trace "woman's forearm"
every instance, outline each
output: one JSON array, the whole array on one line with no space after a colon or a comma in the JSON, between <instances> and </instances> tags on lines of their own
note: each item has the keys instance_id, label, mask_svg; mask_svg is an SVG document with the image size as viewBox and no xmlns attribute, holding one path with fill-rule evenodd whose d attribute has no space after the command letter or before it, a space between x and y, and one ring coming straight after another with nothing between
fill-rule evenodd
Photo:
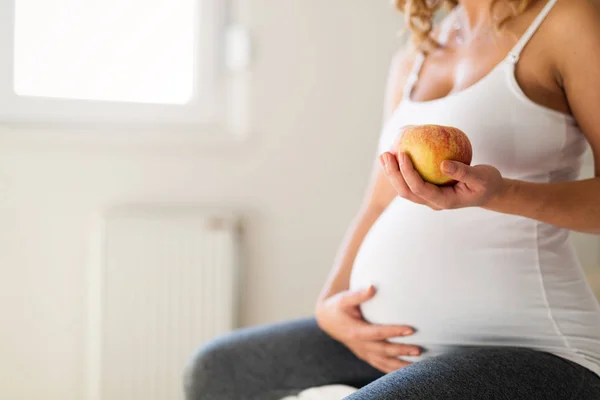
<instances>
[{"instance_id":1,"label":"woman's forearm","mask_svg":"<svg viewBox=\"0 0 600 400\"><path fill-rule=\"evenodd\" d=\"M498 196L489 201L485 206L486 209L504 213L523 216L561 227L585 233L600 234L600 177L590 179L570 182L550 183L536 183L505 179L505 190Z\"/></svg>"},{"instance_id":2,"label":"woman's forearm","mask_svg":"<svg viewBox=\"0 0 600 400\"><path fill-rule=\"evenodd\" d=\"M384 209L370 204L360 211L348 229L343 241L339 249L332 269L328 279L318 299L318 303L340 292L348 289L353 263L360 247L366 235Z\"/></svg>"}]
</instances>

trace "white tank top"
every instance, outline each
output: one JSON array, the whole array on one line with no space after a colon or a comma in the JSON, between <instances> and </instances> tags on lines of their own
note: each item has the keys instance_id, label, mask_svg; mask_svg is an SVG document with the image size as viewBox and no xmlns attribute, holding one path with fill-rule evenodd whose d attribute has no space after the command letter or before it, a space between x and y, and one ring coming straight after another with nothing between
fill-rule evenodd
<instances>
[{"instance_id":1,"label":"white tank top","mask_svg":"<svg viewBox=\"0 0 600 400\"><path fill-rule=\"evenodd\" d=\"M435 211L398 197L392 201L369 231L356 257L351 277L351 288L359 288L374 284L378 290L376 296L361 307L365 319L373 323L388 324L407 324L416 327L416 334L397 341L421 346L426 350L422 356L405 358L414 361L440 354L458 346L521 346L549 352L578 363L600 375L600 307L586 280L569 237L569 231L531 219L474 208L446 211ZM473 145L473 164L489 164L498 168L504 177L535 182L557 182L577 179L586 145L584 137L571 116L537 105L522 92L515 78L515 66L522 50L557 1L550 0L505 60L471 87L436 100L413 102L410 95L424 59L423 55L418 56L402 100L384 128L380 140L379 152L390 150L400 127L405 125L436 124L454 126L467 133Z\"/></svg>"}]
</instances>

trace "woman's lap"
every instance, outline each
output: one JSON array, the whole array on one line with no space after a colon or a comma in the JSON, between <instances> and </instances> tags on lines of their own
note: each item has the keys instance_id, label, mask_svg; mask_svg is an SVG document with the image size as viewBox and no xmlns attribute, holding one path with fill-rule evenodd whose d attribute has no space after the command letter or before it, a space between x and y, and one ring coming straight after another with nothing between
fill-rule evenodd
<instances>
[{"instance_id":1,"label":"woman's lap","mask_svg":"<svg viewBox=\"0 0 600 400\"><path fill-rule=\"evenodd\" d=\"M307 388L337 383L357 387L363 386L384 375L359 359L343 345L331 338L320 329L313 318L244 329L219 338L200 349L192 358L185 372L185 390L187 400L276 400L289 395L294 395Z\"/></svg>"},{"instance_id":2,"label":"woman's lap","mask_svg":"<svg viewBox=\"0 0 600 400\"><path fill-rule=\"evenodd\" d=\"M306 388L331 384L345 384L362 388L346 400L426 399L463 400L467 399L554 400L600 400L600 378L586 369L554 355L521 348L467 348L422 361L385 376L356 357L343 345L327 336L317 325L313 318L241 330L217 339L198 351L191 360L185 375L186 399L194 400L276 400L282 397L295 394Z\"/></svg>"},{"instance_id":3,"label":"woman's lap","mask_svg":"<svg viewBox=\"0 0 600 400\"><path fill-rule=\"evenodd\" d=\"M433 399L456 400L474 399L539 400L600 400L600 378L585 368L554 355L529 349L509 347L474 347L459 350L419 362L383 377L350 396L345 400L412 400Z\"/></svg>"}]
</instances>

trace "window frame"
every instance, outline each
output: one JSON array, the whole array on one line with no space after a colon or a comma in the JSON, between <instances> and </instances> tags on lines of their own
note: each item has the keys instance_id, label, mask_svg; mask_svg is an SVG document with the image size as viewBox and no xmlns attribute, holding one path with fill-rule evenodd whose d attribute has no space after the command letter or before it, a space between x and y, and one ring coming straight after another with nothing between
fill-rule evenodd
<instances>
[{"instance_id":1,"label":"window frame","mask_svg":"<svg viewBox=\"0 0 600 400\"><path fill-rule=\"evenodd\" d=\"M221 129L226 125L229 112L231 82L225 70L224 53L227 28L228 1L222 0L196 0L196 11L200 22L195 52L196 72L194 91L195 95L190 102L180 105L119 102L20 96L14 92L14 33L16 0L0 1L0 59L8 61L0 63L0 125L17 128L40 127L62 129L75 128L81 130L108 127L115 129L124 128L128 130L145 129L163 129L187 131L196 131L200 128Z\"/></svg>"}]
</instances>

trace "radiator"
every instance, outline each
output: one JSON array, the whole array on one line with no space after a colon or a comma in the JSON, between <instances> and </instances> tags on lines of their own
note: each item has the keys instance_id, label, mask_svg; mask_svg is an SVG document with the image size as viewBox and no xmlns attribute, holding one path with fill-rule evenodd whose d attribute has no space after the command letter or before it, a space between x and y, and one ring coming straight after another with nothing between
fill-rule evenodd
<instances>
[{"instance_id":1,"label":"radiator","mask_svg":"<svg viewBox=\"0 0 600 400\"><path fill-rule=\"evenodd\" d=\"M238 242L234 220L231 215L215 215L192 211L158 210L117 210L102 218L96 230L88 285L89 313L86 400L182 400L182 371L193 350L210 339L234 328L236 320L236 287Z\"/></svg>"}]
</instances>

